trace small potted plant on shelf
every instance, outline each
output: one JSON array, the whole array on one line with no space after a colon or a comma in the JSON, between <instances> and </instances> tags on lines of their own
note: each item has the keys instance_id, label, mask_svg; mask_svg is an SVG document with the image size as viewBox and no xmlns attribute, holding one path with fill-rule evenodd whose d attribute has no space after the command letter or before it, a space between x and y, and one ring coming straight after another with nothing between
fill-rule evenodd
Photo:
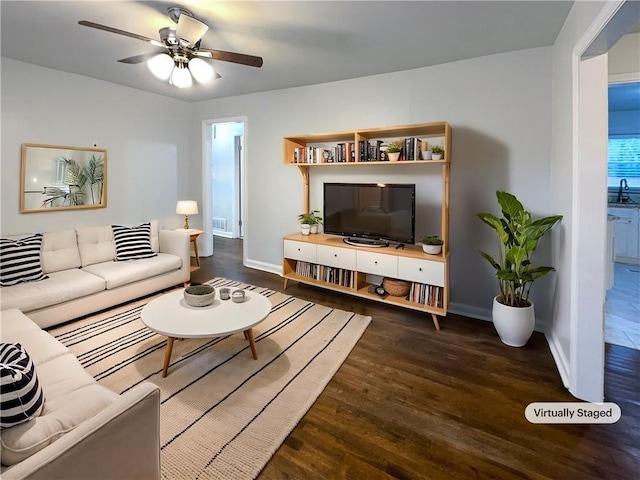
<instances>
[{"instance_id":1,"label":"small potted plant on shelf","mask_svg":"<svg viewBox=\"0 0 640 480\"><path fill-rule=\"evenodd\" d=\"M307 235L310 233L318 233L319 226L322 222L322 217L318 215L320 213L317 209L308 213L299 214L298 218L301 224L301 232L303 235Z\"/></svg>"},{"instance_id":2,"label":"small potted plant on shelf","mask_svg":"<svg viewBox=\"0 0 640 480\"><path fill-rule=\"evenodd\" d=\"M440 254L442 250L443 241L440 237L436 235L437 236L423 236L420 241L421 241L424 252L428 254Z\"/></svg>"},{"instance_id":3,"label":"small potted plant on shelf","mask_svg":"<svg viewBox=\"0 0 640 480\"><path fill-rule=\"evenodd\" d=\"M401 147L397 141L393 141L388 145L387 150L386 150L389 161L390 161L394 162L399 160L400 155L401 151Z\"/></svg>"},{"instance_id":4,"label":"small potted plant on shelf","mask_svg":"<svg viewBox=\"0 0 640 480\"><path fill-rule=\"evenodd\" d=\"M497 260L481 250L480 254L496 269L495 275L498 281L500 292L493 300L492 320L503 343L510 346L520 347L525 345L533 332L535 323L534 305L528 298L532 283L555 269L550 266L534 267L531 263L531 258L537 247L539 239L562 219L562 215L553 215L535 220L514 195L497 190L497 199L502 211L503 218L499 218L490 213L478 213L477 217L496 231L498 242L498 255Z\"/></svg>"},{"instance_id":5,"label":"small potted plant on shelf","mask_svg":"<svg viewBox=\"0 0 640 480\"><path fill-rule=\"evenodd\" d=\"M431 150L432 154L432 159L435 160L439 160L443 158L444 150L441 146L437 145L434 145Z\"/></svg>"}]
</instances>

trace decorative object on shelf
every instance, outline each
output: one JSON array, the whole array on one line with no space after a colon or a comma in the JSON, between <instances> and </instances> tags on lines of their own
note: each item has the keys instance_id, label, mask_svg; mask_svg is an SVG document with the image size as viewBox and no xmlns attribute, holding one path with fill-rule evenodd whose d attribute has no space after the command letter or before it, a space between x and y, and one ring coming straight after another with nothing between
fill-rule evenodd
<instances>
[{"instance_id":1,"label":"decorative object on shelf","mask_svg":"<svg viewBox=\"0 0 640 480\"><path fill-rule=\"evenodd\" d=\"M411 283L407 281L389 278L385 277L383 280L382 285L383 288L389 295L399 297L403 297L407 296L410 290Z\"/></svg>"},{"instance_id":2,"label":"decorative object on shelf","mask_svg":"<svg viewBox=\"0 0 640 480\"><path fill-rule=\"evenodd\" d=\"M243 303L246 299L245 291L241 289L237 289L232 292L231 297L233 302L238 303Z\"/></svg>"},{"instance_id":3,"label":"decorative object on shelf","mask_svg":"<svg viewBox=\"0 0 640 480\"><path fill-rule=\"evenodd\" d=\"M307 224L301 224L301 227L300 225L302 235L309 235L311 230L311 225Z\"/></svg>"},{"instance_id":4,"label":"decorative object on shelf","mask_svg":"<svg viewBox=\"0 0 640 480\"><path fill-rule=\"evenodd\" d=\"M443 240L438 236L423 236L420 241L422 244L423 251L428 254L440 254L442 250Z\"/></svg>"},{"instance_id":5,"label":"decorative object on shelf","mask_svg":"<svg viewBox=\"0 0 640 480\"><path fill-rule=\"evenodd\" d=\"M432 158L432 152L429 150L425 150L427 151L421 151L421 156L422 160L431 160Z\"/></svg>"},{"instance_id":6,"label":"decorative object on shelf","mask_svg":"<svg viewBox=\"0 0 640 480\"><path fill-rule=\"evenodd\" d=\"M21 213L75 209L100 208L106 207L106 161L107 153L105 149L33 144L21 144L21 187L20 208Z\"/></svg>"},{"instance_id":7,"label":"decorative object on shelf","mask_svg":"<svg viewBox=\"0 0 640 480\"><path fill-rule=\"evenodd\" d=\"M537 247L539 239L562 219L562 215L553 215L535 220L514 195L506 192L496 191L497 199L502 211L503 218L499 218L490 213L477 213L479 218L496 231L499 242L498 261L481 250L481 254L495 269L501 294L493 299L493 319L494 325L502 341L509 346L519 347L525 345L533 332L535 321L534 306L528 297L533 282L555 269L550 266L532 267L531 258Z\"/></svg>"},{"instance_id":8,"label":"decorative object on shelf","mask_svg":"<svg viewBox=\"0 0 640 480\"><path fill-rule=\"evenodd\" d=\"M318 214L320 213L317 209L308 213L299 214L298 219L301 224L301 231L303 235L307 235L310 233L318 233L319 226L322 222L322 217ZM309 232L305 232L306 228L304 226L309 225Z\"/></svg>"},{"instance_id":9,"label":"decorative object on shelf","mask_svg":"<svg viewBox=\"0 0 640 480\"><path fill-rule=\"evenodd\" d=\"M226 287L221 287L219 290L221 300L228 300L230 297L230 288Z\"/></svg>"},{"instance_id":10,"label":"decorative object on shelf","mask_svg":"<svg viewBox=\"0 0 640 480\"><path fill-rule=\"evenodd\" d=\"M184 214L184 223L183 227L186 231L190 229L188 215L194 215L199 213L198 206L196 201L189 200L187 201L177 201L176 214Z\"/></svg>"},{"instance_id":11,"label":"decorative object on shelf","mask_svg":"<svg viewBox=\"0 0 640 480\"><path fill-rule=\"evenodd\" d=\"M431 155L433 160L439 160L443 158L444 153L444 149L438 145L434 145L432 148L432 155Z\"/></svg>"},{"instance_id":12,"label":"decorative object on shelf","mask_svg":"<svg viewBox=\"0 0 640 480\"><path fill-rule=\"evenodd\" d=\"M191 285L193 286L186 287L184 291L184 297L187 304L196 307L202 307L210 305L215 301L215 288L210 285Z\"/></svg>"},{"instance_id":13,"label":"decorative object on shelf","mask_svg":"<svg viewBox=\"0 0 640 480\"><path fill-rule=\"evenodd\" d=\"M387 156L389 160L389 161L393 162L398 161L401 153L401 147L398 142L394 141L389 144L386 150Z\"/></svg>"}]
</instances>

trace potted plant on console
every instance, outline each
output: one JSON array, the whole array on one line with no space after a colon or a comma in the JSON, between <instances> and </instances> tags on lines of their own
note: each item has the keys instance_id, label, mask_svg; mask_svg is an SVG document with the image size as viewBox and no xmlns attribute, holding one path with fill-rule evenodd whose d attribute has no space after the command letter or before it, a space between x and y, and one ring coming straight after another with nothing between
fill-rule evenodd
<instances>
[{"instance_id":1,"label":"potted plant on console","mask_svg":"<svg viewBox=\"0 0 640 480\"><path fill-rule=\"evenodd\" d=\"M443 241L439 236L423 236L420 241L421 241L424 252L428 254L432 254L436 255L441 253L442 249Z\"/></svg>"},{"instance_id":2,"label":"potted plant on console","mask_svg":"<svg viewBox=\"0 0 640 480\"><path fill-rule=\"evenodd\" d=\"M481 255L494 267L500 290L500 294L494 298L492 316L494 325L503 343L510 346L519 347L526 344L533 332L535 322L534 305L529 299L529 293L533 282L553 270L551 266L532 267L531 258L538 245L538 240L562 219L562 215L553 215L535 220L514 195L500 191L496 191L497 199L502 211L503 218L499 218L490 213L477 213L480 219L496 231L498 242L498 259L480 250Z\"/></svg>"},{"instance_id":3,"label":"potted plant on console","mask_svg":"<svg viewBox=\"0 0 640 480\"><path fill-rule=\"evenodd\" d=\"M322 222L322 217L318 215L320 213L317 209L308 213L299 214L298 218L301 224L301 232L303 235L307 235L310 233L318 233L319 226Z\"/></svg>"}]
</instances>

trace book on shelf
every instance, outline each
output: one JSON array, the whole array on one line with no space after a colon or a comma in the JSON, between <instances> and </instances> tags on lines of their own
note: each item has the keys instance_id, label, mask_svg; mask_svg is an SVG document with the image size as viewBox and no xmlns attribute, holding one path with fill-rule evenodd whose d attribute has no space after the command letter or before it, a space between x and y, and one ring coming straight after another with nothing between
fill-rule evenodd
<instances>
[{"instance_id":1,"label":"book on shelf","mask_svg":"<svg viewBox=\"0 0 640 480\"><path fill-rule=\"evenodd\" d=\"M444 294L443 287L436 286L414 282L412 282L408 297L408 301L439 308L443 308Z\"/></svg>"}]
</instances>

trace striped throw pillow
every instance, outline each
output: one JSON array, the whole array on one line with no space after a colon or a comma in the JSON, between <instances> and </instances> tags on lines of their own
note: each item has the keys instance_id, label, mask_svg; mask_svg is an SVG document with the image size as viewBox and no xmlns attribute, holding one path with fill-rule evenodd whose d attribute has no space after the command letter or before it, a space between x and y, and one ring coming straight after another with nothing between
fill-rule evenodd
<instances>
[{"instance_id":1,"label":"striped throw pillow","mask_svg":"<svg viewBox=\"0 0 640 480\"><path fill-rule=\"evenodd\" d=\"M129 227L118 225L112 225L113 232L116 250L116 261L124 261L128 260L150 258L158 255L152 250L151 243L151 226L149 222L137 226Z\"/></svg>"},{"instance_id":2,"label":"striped throw pillow","mask_svg":"<svg viewBox=\"0 0 640 480\"><path fill-rule=\"evenodd\" d=\"M0 343L0 425L2 429L11 427L27 421L41 413L44 403L43 392L37 378L34 364L24 348L20 344Z\"/></svg>"},{"instance_id":3,"label":"striped throw pillow","mask_svg":"<svg viewBox=\"0 0 640 480\"><path fill-rule=\"evenodd\" d=\"M24 282L43 280L49 278L42 272L41 260L42 234L37 234L18 240L14 240L3 238L0 239L0 287L9 286Z\"/></svg>"}]
</instances>

